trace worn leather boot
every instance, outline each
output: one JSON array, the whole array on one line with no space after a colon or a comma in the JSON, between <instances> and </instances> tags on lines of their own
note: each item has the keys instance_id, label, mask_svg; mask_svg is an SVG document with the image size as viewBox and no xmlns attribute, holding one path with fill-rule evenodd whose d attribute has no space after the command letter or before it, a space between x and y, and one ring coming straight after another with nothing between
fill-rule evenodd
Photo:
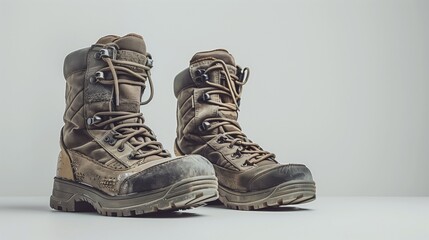
<instances>
[{"instance_id":1,"label":"worn leather boot","mask_svg":"<svg viewBox=\"0 0 429 240\"><path fill-rule=\"evenodd\" d=\"M90 47L73 52L65 58L64 71L66 82L66 107L60 141L61 151L59 155L58 164L50 205L54 209L65 211L82 211L95 210L100 214L112 216L131 216L166 210L185 209L202 205L206 202L217 198L217 181L212 165L203 156L191 155L172 159L170 155L157 140L153 132L145 123L139 106L149 102L153 95L153 86L150 74L152 63L151 55L146 52L146 46L142 36L130 34L123 37L110 35L102 38L95 44ZM151 90L149 99L141 103L142 93L149 84Z\"/></svg>"},{"instance_id":2,"label":"worn leather boot","mask_svg":"<svg viewBox=\"0 0 429 240\"><path fill-rule=\"evenodd\" d=\"M214 166L219 185L219 200L229 208L244 210L251 210L274 206L303 203L315 200L315 185L310 171L306 166L298 164L279 164L275 159L274 154L264 150L257 144L248 139L237 122L238 112L243 85L247 82L249 75L248 67L243 69L236 65L234 58L225 50L219 49L211 51L197 53L191 58L189 67L177 75L174 81L174 91L178 101L177 110L177 137L175 143L175 155L198 154L207 158Z\"/></svg>"}]
</instances>

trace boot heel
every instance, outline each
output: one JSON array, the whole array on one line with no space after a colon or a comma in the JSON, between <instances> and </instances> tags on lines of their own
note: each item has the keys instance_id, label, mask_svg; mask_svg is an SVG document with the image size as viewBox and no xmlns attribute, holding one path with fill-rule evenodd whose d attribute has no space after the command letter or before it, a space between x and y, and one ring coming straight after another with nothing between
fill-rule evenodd
<instances>
[{"instance_id":1,"label":"boot heel","mask_svg":"<svg viewBox=\"0 0 429 240\"><path fill-rule=\"evenodd\" d=\"M73 189L73 185L62 183L65 181L55 178L54 181L53 191L50 200L50 207L57 210L61 211L70 212L82 212L95 211L95 210L90 203L84 201L83 194L79 193L77 189Z\"/></svg>"}]
</instances>

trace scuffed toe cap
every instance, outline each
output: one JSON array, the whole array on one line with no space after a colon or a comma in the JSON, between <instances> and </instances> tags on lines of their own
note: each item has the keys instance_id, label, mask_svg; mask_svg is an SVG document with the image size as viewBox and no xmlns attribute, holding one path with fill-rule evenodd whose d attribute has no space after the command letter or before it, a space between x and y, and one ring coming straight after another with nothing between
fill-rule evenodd
<instances>
[{"instance_id":1,"label":"scuffed toe cap","mask_svg":"<svg viewBox=\"0 0 429 240\"><path fill-rule=\"evenodd\" d=\"M256 175L250 182L250 187L252 191L261 190L273 187L286 182L292 181L299 180L307 182L312 182L313 180L312 175L309 169L305 165L297 164L288 164L286 165L280 165L275 167Z\"/></svg>"},{"instance_id":2,"label":"scuffed toe cap","mask_svg":"<svg viewBox=\"0 0 429 240\"><path fill-rule=\"evenodd\" d=\"M208 160L201 156L197 155L187 155L187 156L176 158L158 165L156 165L131 176L122 184L121 191L122 194L140 193L166 187L185 179L200 176L213 176L215 173L212 165Z\"/></svg>"}]
</instances>

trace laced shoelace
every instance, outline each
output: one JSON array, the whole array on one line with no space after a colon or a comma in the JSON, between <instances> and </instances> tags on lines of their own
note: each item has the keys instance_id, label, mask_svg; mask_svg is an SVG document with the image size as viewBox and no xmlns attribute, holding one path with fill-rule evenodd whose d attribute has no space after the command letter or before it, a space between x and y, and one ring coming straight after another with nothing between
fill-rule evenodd
<instances>
[{"instance_id":1,"label":"laced shoelace","mask_svg":"<svg viewBox=\"0 0 429 240\"><path fill-rule=\"evenodd\" d=\"M114 134L112 135L119 143L118 151L123 151L127 141L133 146L133 150L129 156L130 159L140 159L155 155L162 157L168 157L172 156L167 151L163 149L162 144L156 140L156 137L148 126L144 124L145 121L142 113L136 113L121 111L111 111L107 112L98 112L92 117L98 120L92 124L97 127L104 128L108 126ZM148 80L150 87L150 97L139 105L144 105L148 103L152 100L154 92L153 83L150 74L151 66L148 66L129 61L119 60L104 55L100 58L106 62L108 66L99 70L96 74L96 82L102 84L114 86L115 100L116 106L119 106L119 93L120 95L119 84L137 85L143 88L147 85L144 83ZM138 80L122 79L118 79L118 73L131 76ZM104 71L110 71L113 79L104 79ZM123 122L127 120L135 120L128 122ZM112 46L118 49L117 45ZM110 44L108 47L113 48ZM136 71L130 70L135 69ZM137 72L139 70L142 72Z\"/></svg>"},{"instance_id":2,"label":"laced shoelace","mask_svg":"<svg viewBox=\"0 0 429 240\"><path fill-rule=\"evenodd\" d=\"M253 165L265 160L270 160L275 161L275 154L269 152L264 150L257 144L248 139L246 135L243 133L239 124L236 120L225 118L206 118L205 122L213 123L205 129L208 132L218 128L222 132L222 136L218 138L218 142L225 143L229 143L229 148L232 148L234 145L239 147L237 151L234 155L234 157L241 157L241 154L251 154L245 164L249 165ZM233 112L239 111L239 102L241 97L242 87L247 83L249 76L249 68L244 68L240 74L240 78L235 75L231 75L228 70L226 63L221 60L215 60L204 72L204 74L214 71L219 70L227 86L215 83L208 80L204 82L214 89L205 92L209 97L212 93L232 98L233 103L218 102L209 98L204 102L220 106L218 110L235 111ZM227 126L233 129L232 131L226 131L222 126ZM207 135L208 138L212 138L219 135L214 134L212 135Z\"/></svg>"}]
</instances>

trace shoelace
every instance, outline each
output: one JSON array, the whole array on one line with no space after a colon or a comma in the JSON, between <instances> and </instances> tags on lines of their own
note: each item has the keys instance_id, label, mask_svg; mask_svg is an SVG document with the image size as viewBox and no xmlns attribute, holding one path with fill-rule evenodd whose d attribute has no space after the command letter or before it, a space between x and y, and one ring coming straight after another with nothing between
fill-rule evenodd
<instances>
[{"instance_id":1,"label":"shoelace","mask_svg":"<svg viewBox=\"0 0 429 240\"><path fill-rule=\"evenodd\" d=\"M237 151L234 155L239 158L243 154L250 154L249 159L246 164L251 165L256 164L267 159L275 161L275 154L269 152L264 150L257 144L248 139L246 135L242 131L238 122L232 119L224 118L209 118L204 120L207 122L211 122L210 126L205 129L208 132L215 129L219 129L222 133L222 136L218 138L218 142L229 143L229 147L231 148L235 145L239 147ZM223 76L227 86L211 82L210 80L205 83L214 89L206 92L206 94L217 94L226 96L232 99L233 103L227 103L214 101L210 99L206 99L206 103L214 104L219 106L219 110L234 111L239 111L239 103L241 96L241 87L247 83L249 75L249 69L245 68L242 70L240 78L235 75L231 75L228 70L226 63L221 60L216 60L205 70L205 74L211 71L220 70L221 76ZM225 131L223 126L233 127L234 131ZM207 137L212 138L219 135L207 135Z\"/></svg>"},{"instance_id":2,"label":"shoelace","mask_svg":"<svg viewBox=\"0 0 429 240\"><path fill-rule=\"evenodd\" d=\"M144 118L142 113L135 113L120 111L112 111L108 112L99 112L92 117L100 120L93 123L94 126L102 128L108 126L114 134L113 137L120 142L118 151L123 151L125 143L129 142L134 148L129 157L131 159L140 159L155 155L162 157L168 157L172 156L167 151L163 149L162 144L156 140L156 137L148 126L144 124ZM101 59L106 62L108 66L99 70L96 75L96 82L107 85L114 85L114 89L116 106L119 106L119 85L122 84L136 85L142 87L146 87L145 83L148 79L150 87L150 97L139 105L144 105L148 103L152 100L154 92L153 87L153 83L150 74L151 67L133 62L114 59L108 56L101 56ZM118 72L125 75L131 75L139 80L118 79ZM104 71L110 71L114 79L104 79ZM130 69L142 70L139 73ZM134 119L134 122L123 122ZM115 44L113 47L118 48ZM110 44L108 47L112 47Z\"/></svg>"}]
</instances>

